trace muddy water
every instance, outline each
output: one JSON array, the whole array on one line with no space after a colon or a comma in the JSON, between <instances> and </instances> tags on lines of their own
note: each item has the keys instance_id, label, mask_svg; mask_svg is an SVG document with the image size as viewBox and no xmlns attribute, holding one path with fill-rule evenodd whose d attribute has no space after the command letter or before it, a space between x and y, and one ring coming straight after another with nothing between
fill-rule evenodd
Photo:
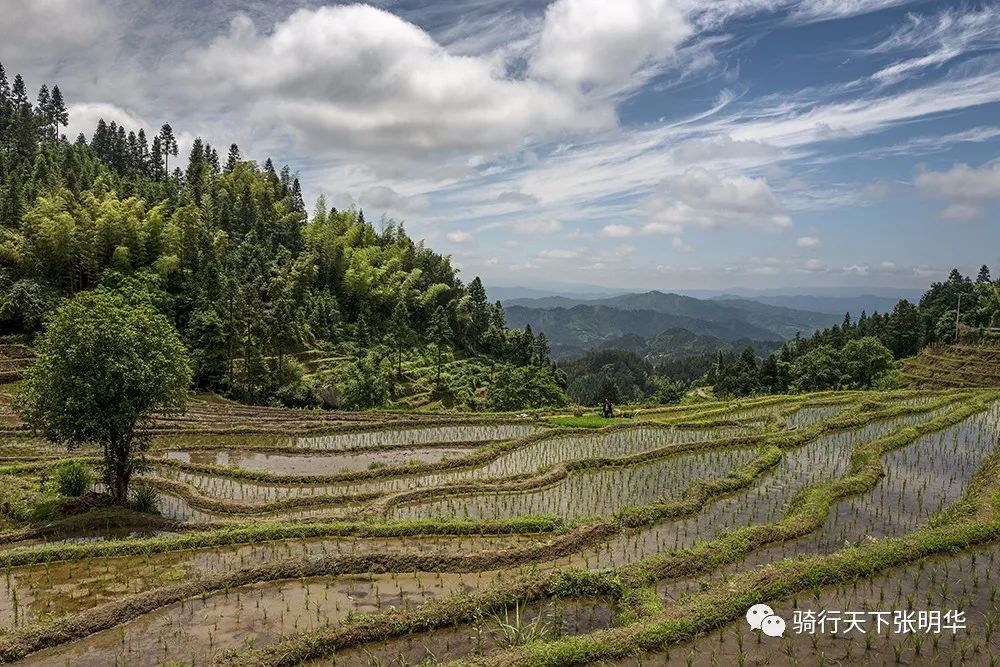
<instances>
[{"instance_id":1,"label":"muddy water","mask_svg":"<svg viewBox=\"0 0 1000 667\"><path fill-rule=\"evenodd\" d=\"M75 667L102 666L126 663L131 666L157 665L171 660L182 661L186 664L205 665L223 650L249 648L275 642L288 634L336 624L354 614L386 611L392 608L411 608L427 600L473 591L497 584L497 573L478 573L467 575L418 575L408 574L315 578L240 588L167 606L110 630L29 657L23 664L62 666L68 663Z\"/></svg>"},{"instance_id":2,"label":"muddy water","mask_svg":"<svg viewBox=\"0 0 1000 667\"><path fill-rule=\"evenodd\" d=\"M926 523L929 517L960 499L985 458L996 450L1000 429L1000 404L996 404L987 411L941 431L923 436L913 443L883 456L885 474L872 491L837 503L822 527L802 538L770 547L751 554L743 562L726 567L712 577L716 581L735 571L765 564L796 555L827 554L868 539L897 536L913 530ZM667 600L674 600L696 589L700 582L680 581L661 585L661 592Z\"/></svg>"},{"instance_id":3,"label":"muddy water","mask_svg":"<svg viewBox=\"0 0 1000 667\"><path fill-rule=\"evenodd\" d=\"M212 449L238 449L299 447L305 449L344 451L385 447L403 447L500 440L519 438L545 430L544 426L532 423L509 423L505 424L466 424L446 426L385 429L311 436L240 435L164 435L155 437L153 441L154 448L158 450Z\"/></svg>"},{"instance_id":4,"label":"muddy water","mask_svg":"<svg viewBox=\"0 0 1000 667\"><path fill-rule=\"evenodd\" d=\"M440 662L487 654L510 646L513 641L501 626L520 626L535 636L548 639L582 634L613 626L613 608L604 602L568 599L507 609L476 623L443 628L432 632L420 633L395 640L346 649L328 657L304 663L316 667L330 665L341 667L371 667L377 665L400 667Z\"/></svg>"},{"instance_id":5,"label":"muddy water","mask_svg":"<svg viewBox=\"0 0 1000 667\"><path fill-rule=\"evenodd\" d=\"M930 420L935 415L927 414L879 421L852 430L823 436L801 447L786 451L783 460L748 490L710 503L699 515L677 521L668 521L637 531L621 534L604 543L559 560L538 566L544 569L568 566L598 569L617 567L638 561L653 554L688 547L697 542L713 538L723 531L747 525L778 520L787 509L788 502L797 491L811 484L841 476L847 472L852 449L856 445L882 436L904 425Z\"/></svg>"},{"instance_id":6,"label":"muddy water","mask_svg":"<svg viewBox=\"0 0 1000 667\"><path fill-rule=\"evenodd\" d=\"M799 428L813 424L822 420L831 418L842 411L843 406L837 405L831 405L827 406L821 406L803 407L785 419L787 428Z\"/></svg>"},{"instance_id":7,"label":"muddy water","mask_svg":"<svg viewBox=\"0 0 1000 667\"><path fill-rule=\"evenodd\" d=\"M289 496L332 495L398 491L412 488L434 486L474 478L478 479L533 473L564 461L592 457L618 457L645 451L670 444L687 443L747 434L753 431L747 428L696 430L665 428L637 428L606 433L578 436L556 436L533 443L502 455L490 463L471 469L351 483L310 485L265 483L192 473L154 466L157 475L186 482L206 495L248 503L259 504Z\"/></svg>"},{"instance_id":8,"label":"muddy water","mask_svg":"<svg viewBox=\"0 0 1000 667\"><path fill-rule=\"evenodd\" d=\"M127 595L175 584L193 576L230 572L278 560L316 555L343 554L438 552L453 554L475 553L484 550L498 550L528 546L536 542L536 536L513 536L413 537L404 539L336 538L318 538L306 540L291 540L198 549L120 558L98 558L12 568L0 578L0 629L52 617L75 613L92 606Z\"/></svg>"},{"instance_id":9,"label":"muddy water","mask_svg":"<svg viewBox=\"0 0 1000 667\"><path fill-rule=\"evenodd\" d=\"M958 556L937 556L866 579L800 594L790 599L766 602L786 621L787 629L784 638L760 637L742 618L694 641L672 647L669 652L655 653L608 663L620 667L672 665L695 665L701 667L720 665L944 665L994 665L1000 662L1000 544L978 548ZM890 612L912 610L964 611L966 618L966 630L936 632L896 633L891 625L876 633L873 621L866 621L867 632L850 631L811 633L797 632L793 623L795 609L815 612L828 611Z\"/></svg>"},{"instance_id":10,"label":"muddy water","mask_svg":"<svg viewBox=\"0 0 1000 667\"><path fill-rule=\"evenodd\" d=\"M362 507L356 504L339 505L335 507L323 506L285 509L256 514L234 513L219 513L201 509L192 505L185 499L167 492L159 492L159 507L162 515L172 519L193 523L207 523L259 521L264 522L310 519L338 520L347 518L347 514Z\"/></svg>"},{"instance_id":11,"label":"muddy water","mask_svg":"<svg viewBox=\"0 0 1000 667\"><path fill-rule=\"evenodd\" d=\"M166 451L163 458L189 463L239 467L250 470L265 470L276 473L299 475L324 475L417 462L424 463L460 457L474 450L470 447L425 447L351 453L332 453L323 455L307 454L273 454L242 450Z\"/></svg>"},{"instance_id":12,"label":"muddy water","mask_svg":"<svg viewBox=\"0 0 1000 667\"><path fill-rule=\"evenodd\" d=\"M633 467L592 471L575 474L549 488L530 492L481 494L453 498L396 508L395 517L401 519L434 518L504 518L542 514L554 514L568 519L612 515L627 505L645 504L653 501L677 498L694 481L722 477L755 457L756 450L748 448L691 453Z\"/></svg>"},{"instance_id":13,"label":"muddy water","mask_svg":"<svg viewBox=\"0 0 1000 667\"><path fill-rule=\"evenodd\" d=\"M482 425L472 424L375 431L300 437L292 439L294 446L312 449L341 450L379 446L417 445L435 443L484 441L489 440L504 440L523 437L542 431L544 427L534 424L521 424L509 423Z\"/></svg>"}]
</instances>

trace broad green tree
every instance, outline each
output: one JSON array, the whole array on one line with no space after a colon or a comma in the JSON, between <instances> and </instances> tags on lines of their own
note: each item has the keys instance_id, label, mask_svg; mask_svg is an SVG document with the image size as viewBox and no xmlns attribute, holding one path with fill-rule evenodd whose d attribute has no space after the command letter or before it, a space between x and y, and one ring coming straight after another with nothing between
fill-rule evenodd
<instances>
[{"instance_id":1,"label":"broad green tree","mask_svg":"<svg viewBox=\"0 0 1000 667\"><path fill-rule=\"evenodd\" d=\"M892 370L897 366L891 351L875 338L871 336L849 341L844 347L841 354L851 388L862 389L874 388L881 377Z\"/></svg>"},{"instance_id":2,"label":"broad green tree","mask_svg":"<svg viewBox=\"0 0 1000 667\"><path fill-rule=\"evenodd\" d=\"M812 349L794 361L791 370L791 379L794 387L802 391L815 391L839 388L845 381L845 374L841 351L829 345L821 345Z\"/></svg>"},{"instance_id":3,"label":"broad green tree","mask_svg":"<svg viewBox=\"0 0 1000 667\"><path fill-rule=\"evenodd\" d=\"M185 348L170 321L146 303L131 304L121 295L102 288L70 298L56 310L36 344L38 359L18 388L15 403L18 412L31 427L51 441L65 446L98 445L103 451L103 481L116 502L126 502L131 479L141 465L148 438L141 430L155 411L183 409L192 373Z\"/></svg>"}]
</instances>

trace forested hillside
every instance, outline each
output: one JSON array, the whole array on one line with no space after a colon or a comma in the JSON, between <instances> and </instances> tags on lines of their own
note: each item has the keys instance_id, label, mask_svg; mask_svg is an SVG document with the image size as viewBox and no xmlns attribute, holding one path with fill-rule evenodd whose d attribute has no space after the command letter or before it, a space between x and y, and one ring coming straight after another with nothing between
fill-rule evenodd
<instances>
[{"instance_id":1,"label":"forested hillside","mask_svg":"<svg viewBox=\"0 0 1000 667\"><path fill-rule=\"evenodd\" d=\"M373 227L359 210L336 210L320 200L308 215L297 176L288 168L245 160L235 144L221 150L198 137L182 158L173 128L165 123L155 135L101 120L91 136L64 137L68 114L59 86L42 86L32 104L20 74L10 81L0 65L0 328L4 334L31 338L61 300L88 289L116 290L132 300L150 303L170 317L192 355L196 385L247 401L316 406L324 396L328 403L348 407L375 407L399 397L404 386L446 406L517 408L563 402L558 373L548 364L545 337L507 329L500 304L490 305L478 277L464 285L448 259L409 237L400 223L383 220ZM515 382L518 391L496 388L497 382ZM458 368L462 374L460 390L450 384Z\"/></svg>"},{"instance_id":2,"label":"forested hillside","mask_svg":"<svg viewBox=\"0 0 1000 667\"><path fill-rule=\"evenodd\" d=\"M888 313L846 314L838 324L780 343L765 341L726 341L682 329L667 330L648 339L634 333L606 340L595 350L560 365L567 375L569 397L580 403L597 403L608 397L633 401L674 397L673 386L710 385L718 396L740 396L816 390L890 388L906 382L921 386L995 386L998 380L993 379L995 348L1000 347L1000 334L989 329L1000 326L1000 284L992 279L989 268L983 265L974 280L954 269L945 281L933 283L916 304L901 299ZM956 340L956 336L966 343L985 343L987 348L958 346L945 349L936 347ZM578 306L568 311L564 309L540 312L567 313L586 306ZM933 347L916 359L909 359L929 345ZM898 362L907 358L903 374Z\"/></svg>"},{"instance_id":3,"label":"forested hillside","mask_svg":"<svg viewBox=\"0 0 1000 667\"><path fill-rule=\"evenodd\" d=\"M989 268L983 265L974 279L953 269L945 281L933 283L916 305L905 299L898 302L891 312L869 314L862 312L856 319L846 313L842 323L785 343L779 351L759 361L751 349L738 357L721 355L706 375L705 382L714 385L718 393L736 395L845 388L871 388L877 386L892 386L902 381L897 361L914 356L925 347L961 340L975 341L996 339L996 334L989 330L1000 325L1000 284L992 279Z\"/></svg>"}]
</instances>

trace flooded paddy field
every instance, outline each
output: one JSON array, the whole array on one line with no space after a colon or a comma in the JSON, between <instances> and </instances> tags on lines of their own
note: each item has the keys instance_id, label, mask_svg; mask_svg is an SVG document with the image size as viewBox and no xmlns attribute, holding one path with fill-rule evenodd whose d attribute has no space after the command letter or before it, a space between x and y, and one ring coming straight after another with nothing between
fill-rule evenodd
<instances>
[{"instance_id":1,"label":"flooded paddy field","mask_svg":"<svg viewBox=\"0 0 1000 667\"><path fill-rule=\"evenodd\" d=\"M852 393L771 401L706 404L651 413L651 419L587 430L531 423L389 424L326 434L183 434L156 436L141 483L157 488L159 509L169 526L79 529L0 544L0 661L29 665L272 665L260 656L297 655L290 664L411 667L464 659L482 665L520 664L532 650L558 652L590 637L606 637L606 647L666 614L786 558L835 558L849 550L921 533L940 514L1000 479L982 472L999 463L1000 403L990 394L892 396ZM930 556L834 585L800 588L769 602L788 617L803 607L962 606L975 622L966 633L923 639L913 636L762 638L738 619L720 622L696 634L625 658L608 654L607 664L990 664L996 645L998 544L988 543ZM871 482L843 492L801 532L698 566L699 549L747 528L785 525L809 493L856 474L867 448L892 439ZM661 575L640 589L636 577L664 556L693 564L691 575ZM11 439L0 452L59 454L49 445ZM25 490L44 482L45 462L22 472ZM265 415L272 426L285 417Z\"/></svg>"}]
</instances>

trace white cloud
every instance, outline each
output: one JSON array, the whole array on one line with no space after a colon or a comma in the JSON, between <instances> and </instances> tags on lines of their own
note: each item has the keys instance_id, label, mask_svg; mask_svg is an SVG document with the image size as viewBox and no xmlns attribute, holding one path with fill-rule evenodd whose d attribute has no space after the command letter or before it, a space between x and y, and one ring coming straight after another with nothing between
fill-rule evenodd
<instances>
[{"instance_id":1,"label":"white cloud","mask_svg":"<svg viewBox=\"0 0 1000 667\"><path fill-rule=\"evenodd\" d=\"M689 139L681 142L671 151L671 155L676 162L683 164L692 164L720 160L734 160L748 158L777 158L780 154L780 149L762 142L751 140L735 141L727 133L717 136L706 138Z\"/></svg>"},{"instance_id":2,"label":"white cloud","mask_svg":"<svg viewBox=\"0 0 1000 667\"><path fill-rule=\"evenodd\" d=\"M100 119L104 119L108 124L115 122L119 125L123 125L129 130L137 131L141 128L146 131L148 140L152 141L152 135L159 132L159 127L153 127L144 119L134 112L110 103L73 103L68 106L69 122L64 132L70 141L74 141L77 135L82 132L89 141Z\"/></svg>"},{"instance_id":3,"label":"white cloud","mask_svg":"<svg viewBox=\"0 0 1000 667\"><path fill-rule=\"evenodd\" d=\"M426 210L430 204L428 198L421 194L406 196L387 186L374 186L363 191L358 199L362 205L381 209L403 212Z\"/></svg>"},{"instance_id":4,"label":"white cloud","mask_svg":"<svg viewBox=\"0 0 1000 667\"><path fill-rule=\"evenodd\" d=\"M773 266L756 266L748 269L747 273L755 275L771 276L779 274L779 269Z\"/></svg>"},{"instance_id":5,"label":"white cloud","mask_svg":"<svg viewBox=\"0 0 1000 667\"><path fill-rule=\"evenodd\" d=\"M745 112L739 117L717 123L717 129L727 131L736 140L756 140L786 148L862 135L880 131L894 124L931 115L1000 101L1000 72L988 65L975 67L965 76L955 76L927 85L892 94L862 96L851 90L839 90L843 94L851 94L848 99L835 99L824 104L817 101L816 92L808 89L802 93L767 99L756 111Z\"/></svg>"},{"instance_id":6,"label":"white cloud","mask_svg":"<svg viewBox=\"0 0 1000 667\"><path fill-rule=\"evenodd\" d=\"M864 277L868 276L870 272L870 266L866 264L853 264L855 265L850 265L843 268L843 272L846 274Z\"/></svg>"},{"instance_id":7,"label":"white cloud","mask_svg":"<svg viewBox=\"0 0 1000 667\"><path fill-rule=\"evenodd\" d=\"M568 260L578 258L580 255L579 251L562 249L545 249L539 252L539 257L543 259L556 260Z\"/></svg>"},{"instance_id":8,"label":"white cloud","mask_svg":"<svg viewBox=\"0 0 1000 667\"><path fill-rule=\"evenodd\" d=\"M577 92L532 80L507 78L488 58L453 55L417 26L383 10L366 5L343 5L297 10L266 34L259 33L249 16L240 15L232 21L230 32L188 56L186 66L177 68L176 81L181 85L194 81L196 95L211 89L214 96L251 96L255 118L286 123L302 144L314 151L353 149L425 158L430 154L514 148L528 138L616 125L612 107L590 105Z\"/></svg>"},{"instance_id":9,"label":"white cloud","mask_svg":"<svg viewBox=\"0 0 1000 667\"><path fill-rule=\"evenodd\" d=\"M446 235L447 239L455 243L465 243L472 240L473 236L470 233L460 230L450 232Z\"/></svg>"},{"instance_id":10,"label":"white cloud","mask_svg":"<svg viewBox=\"0 0 1000 667\"><path fill-rule=\"evenodd\" d=\"M80 51L104 42L108 39L107 31L113 26L113 16L107 5L99 0L4 0L2 7L3 18L0 22L0 60L9 67L13 61L22 66L28 63L42 62L53 63L65 58L78 56Z\"/></svg>"},{"instance_id":11,"label":"white cloud","mask_svg":"<svg viewBox=\"0 0 1000 667\"><path fill-rule=\"evenodd\" d=\"M801 248L814 248L820 246L820 239L816 236L805 236L799 237L796 241L796 245Z\"/></svg>"},{"instance_id":12,"label":"white cloud","mask_svg":"<svg viewBox=\"0 0 1000 667\"><path fill-rule=\"evenodd\" d=\"M561 224L558 220L550 219L544 220L535 220L515 222L512 227L518 232L526 234L551 234L559 231L563 228Z\"/></svg>"},{"instance_id":13,"label":"white cloud","mask_svg":"<svg viewBox=\"0 0 1000 667\"><path fill-rule=\"evenodd\" d=\"M652 222L639 226L633 226L622 224L610 224L603 227L600 232L602 236L614 238L623 238L635 236L649 236L678 235L682 233L683 228L680 224L657 222ZM675 247L677 239L675 239Z\"/></svg>"},{"instance_id":14,"label":"white cloud","mask_svg":"<svg viewBox=\"0 0 1000 667\"><path fill-rule=\"evenodd\" d=\"M805 270L812 272L817 272L824 271L827 266L826 262L818 259L813 258L806 261L803 266Z\"/></svg>"},{"instance_id":15,"label":"white cloud","mask_svg":"<svg viewBox=\"0 0 1000 667\"><path fill-rule=\"evenodd\" d=\"M745 225L770 228L789 228L792 223L783 206L775 196L765 179L745 176L721 177L700 167L690 167L680 175L663 180L655 195L644 205L654 223L683 226L687 225L714 228L736 225Z\"/></svg>"},{"instance_id":16,"label":"white cloud","mask_svg":"<svg viewBox=\"0 0 1000 667\"><path fill-rule=\"evenodd\" d=\"M940 212L940 216L946 220L961 222L976 220L982 217L984 213L984 209L980 206L966 203L954 203L947 206Z\"/></svg>"},{"instance_id":17,"label":"white cloud","mask_svg":"<svg viewBox=\"0 0 1000 667\"><path fill-rule=\"evenodd\" d=\"M557 0L546 8L545 20L537 49L530 62L530 71L536 77L576 86L588 85L621 87L641 83L645 76L634 82L633 76L643 70L656 71L657 65L673 56L678 46L692 34L692 29L676 2L665 0Z\"/></svg>"},{"instance_id":18,"label":"white cloud","mask_svg":"<svg viewBox=\"0 0 1000 667\"><path fill-rule=\"evenodd\" d=\"M634 228L628 225L618 224L610 224L603 227L601 231L601 235L613 238L623 238L632 236L635 232Z\"/></svg>"},{"instance_id":19,"label":"white cloud","mask_svg":"<svg viewBox=\"0 0 1000 667\"><path fill-rule=\"evenodd\" d=\"M976 219L983 215L985 202L1000 198L1000 160L974 168L966 164L957 164L945 172L924 171L918 174L914 182L918 190L931 196L949 200L949 205L940 213L944 219L956 221L966 221Z\"/></svg>"},{"instance_id":20,"label":"white cloud","mask_svg":"<svg viewBox=\"0 0 1000 667\"><path fill-rule=\"evenodd\" d=\"M993 6L975 10L952 8L946 9L933 16L914 14L907 15L905 22L888 37L872 49L871 53L926 52L925 54L898 61L879 70L871 78L884 83L892 83L920 70L944 64L964 54L1000 47L1000 12Z\"/></svg>"},{"instance_id":21,"label":"white cloud","mask_svg":"<svg viewBox=\"0 0 1000 667\"><path fill-rule=\"evenodd\" d=\"M816 22L846 18L905 4L913 0L804 0L792 11L790 19L796 22Z\"/></svg>"},{"instance_id":22,"label":"white cloud","mask_svg":"<svg viewBox=\"0 0 1000 667\"><path fill-rule=\"evenodd\" d=\"M500 193L497 197L497 202L525 206L531 206L539 203L538 198L530 194L514 190L507 190Z\"/></svg>"},{"instance_id":23,"label":"white cloud","mask_svg":"<svg viewBox=\"0 0 1000 667\"><path fill-rule=\"evenodd\" d=\"M985 200L1000 197L1000 160L974 169L966 164L956 164L948 172L937 172L929 171L918 174L915 181L917 188L933 196L953 198L965 200Z\"/></svg>"}]
</instances>

